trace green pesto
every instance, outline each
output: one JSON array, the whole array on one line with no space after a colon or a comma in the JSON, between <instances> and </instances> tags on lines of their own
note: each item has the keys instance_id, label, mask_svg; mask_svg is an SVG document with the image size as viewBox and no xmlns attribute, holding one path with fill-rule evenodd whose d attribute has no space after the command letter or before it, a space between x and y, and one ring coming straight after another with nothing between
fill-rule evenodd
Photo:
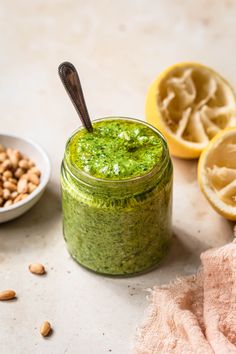
<instances>
[{"instance_id":1,"label":"green pesto","mask_svg":"<svg viewBox=\"0 0 236 354\"><path fill-rule=\"evenodd\" d=\"M94 129L92 133L87 132L85 129L79 130L72 138L69 145L69 152L70 160L72 165L95 177L112 180L126 179L144 175L148 172L161 160L163 152L163 146L161 138L157 133L147 126L138 122L134 122L125 120L109 120L98 122L93 124Z\"/></svg>"},{"instance_id":2,"label":"green pesto","mask_svg":"<svg viewBox=\"0 0 236 354\"><path fill-rule=\"evenodd\" d=\"M69 140L62 166L61 177L64 237L69 251L73 258L82 265L99 273L114 275L129 275L145 271L153 267L161 261L168 249L171 237L172 185L172 164L165 141L158 133L144 123L126 120L122 122L108 119L95 124L95 135L98 127L102 127L102 132L106 131L106 124L113 133L119 131L122 125L130 135L135 134L132 128L142 130L141 136L153 136L157 144L145 145L143 149L136 140L135 145L141 156L136 156L151 173L144 173L144 168L130 169L128 165L122 171L122 175L118 176L110 170L111 175L96 180L88 174L85 179L78 168L78 161L74 153L80 144L77 133ZM110 143L105 145L110 149L113 145L109 135L105 134L102 139L103 144L106 143L105 135ZM123 161L120 155L115 150L113 154L121 167ZM134 155L127 150L123 149L126 158L132 160ZM82 130L83 134L79 135L81 139L92 135ZM133 177L142 176L134 183ZM152 158L148 159L148 149ZM155 161L154 165L149 161Z\"/></svg>"}]
</instances>

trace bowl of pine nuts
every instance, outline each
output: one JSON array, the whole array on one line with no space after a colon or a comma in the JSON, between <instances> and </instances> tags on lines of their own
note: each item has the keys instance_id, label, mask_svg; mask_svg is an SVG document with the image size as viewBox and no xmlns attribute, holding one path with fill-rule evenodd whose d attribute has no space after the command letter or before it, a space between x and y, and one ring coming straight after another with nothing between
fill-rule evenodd
<instances>
[{"instance_id":1,"label":"bowl of pine nuts","mask_svg":"<svg viewBox=\"0 0 236 354\"><path fill-rule=\"evenodd\" d=\"M13 219L21 215L30 209L41 197L50 179L51 167L50 161L47 154L39 145L28 139L9 134L0 134L0 223L2 223Z\"/></svg>"}]
</instances>

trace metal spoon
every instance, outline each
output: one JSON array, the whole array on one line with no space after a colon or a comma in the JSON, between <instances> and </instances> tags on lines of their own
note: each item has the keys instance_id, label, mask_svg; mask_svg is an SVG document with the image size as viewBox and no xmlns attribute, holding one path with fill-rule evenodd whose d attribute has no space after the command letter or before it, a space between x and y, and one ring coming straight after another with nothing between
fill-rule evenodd
<instances>
[{"instance_id":1,"label":"metal spoon","mask_svg":"<svg viewBox=\"0 0 236 354\"><path fill-rule=\"evenodd\" d=\"M64 62L59 65L58 70L59 75L64 86L77 112L84 127L90 132L92 132L93 128L88 112L84 97L80 81L77 71L73 64L69 62Z\"/></svg>"}]
</instances>

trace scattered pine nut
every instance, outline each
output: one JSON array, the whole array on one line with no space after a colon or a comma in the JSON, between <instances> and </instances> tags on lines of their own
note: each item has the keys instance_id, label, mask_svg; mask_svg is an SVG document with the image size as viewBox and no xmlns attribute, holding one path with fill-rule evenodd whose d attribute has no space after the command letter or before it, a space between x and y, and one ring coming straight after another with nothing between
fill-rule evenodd
<instances>
[{"instance_id":1,"label":"scattered pine nut","mask_svg":"<svg viewBox=\"0 0 236 354\"><path fill-rule=\"evenodd\" d=\"M30 264L29 267L30 272L37 275L41 275L45 274L45 268L42 264L38 263L34 263L36 264Z\"/></svg>"},{"instance_id":2,"label":"scattered pine nut","mask_svg":"<svg viewBox=\"0 0 236 354\"><path fill-rule=\"evenodd\" d=\"M52 330L51 325L48 321L46 321L41 325L40 330L40 334L44 337L48 336L50 334L51 330Z\"/></svg>"},{"instance_id":3,"label":"scattered pine nut","mask_svg":"<svg viewBox=\"0 0 236 354\"><path fill-rule=\"evenodd\" d=\"M5 301L10 300L16 297L16 294L14 290L2 290L4 291L0 291L0 301Z\"/></svg>"}]
</instances>

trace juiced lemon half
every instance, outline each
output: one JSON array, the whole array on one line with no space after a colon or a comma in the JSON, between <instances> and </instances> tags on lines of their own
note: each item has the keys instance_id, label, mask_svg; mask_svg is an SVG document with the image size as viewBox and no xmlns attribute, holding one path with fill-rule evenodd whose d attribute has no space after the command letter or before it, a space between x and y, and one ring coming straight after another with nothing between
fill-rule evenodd
<instances>
[{"instance_id":1,"label":"juiced lemon half","mask_svg":"<svg viewBox=\"0 0 236 354\"><path fill-rule=\"evenodd\" d=\"M198 165L198 181L201 189L210 203L217 212L229 220L236 220L236 128L231 128L220 132L213 138L201 155Z\"/></svg>"},{"instance_id":2,"label":"juiced lemon half","mask_svg":"<svg viewBox=\"0 0 236 354\"><path fill-rule=\"evenodd\" d=\"M217 73L208 67L195 63L180 63L167 68L153 83L148 91L146 105L146 117L147 121L159 129L167 139L171 154L178 157L187 158L197 158L213 137L224 128L236 126L236 101L235 94L229 83Z\"/></svg>"}]
</instances>

